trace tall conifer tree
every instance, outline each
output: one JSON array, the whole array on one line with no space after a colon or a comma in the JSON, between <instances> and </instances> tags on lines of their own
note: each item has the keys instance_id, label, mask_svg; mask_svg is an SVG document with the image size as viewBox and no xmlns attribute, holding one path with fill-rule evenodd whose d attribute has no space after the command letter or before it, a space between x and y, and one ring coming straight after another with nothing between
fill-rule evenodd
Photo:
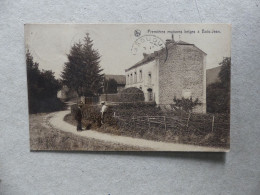
<instances>
[{"instance_id":1,"label":"tall conifer tree","mask_svg":"<svg viewBox=\"0 0 260 195\"><path fill-rule=\"evenodd\" d=\"M69 54L67 56L69 61L65 63L63 72L62 72L61 76L63 83L71 89L73 89L77 92L79 96L93 96L97 95L99 91L102 86L103 78L103 74L100 73L104 70L99 66L101 56L99 55L98 51L93 48L93 42L90 38L88 32L84 39L83 43L79 42L74 44L71 49Z\"/></svg>"}]
</instances>

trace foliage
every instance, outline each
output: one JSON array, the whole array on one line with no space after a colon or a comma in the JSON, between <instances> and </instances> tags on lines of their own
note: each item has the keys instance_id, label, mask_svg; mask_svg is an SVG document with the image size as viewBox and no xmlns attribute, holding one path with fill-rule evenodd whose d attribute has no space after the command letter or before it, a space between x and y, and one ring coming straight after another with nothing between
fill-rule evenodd
<instances>
[{"instance_id":1,"label":"foliage","mask_svg":"<svg viewBox=\"0 0 260 195\"><path fill-rule=\"evenodd\" d=\"M29 108L29 112L31 113L42 112L46 112L60 109L64 105L57 98L57 92L61 87L61 86L60 82L56 79L55 79L53 71L45 70L40 71L39 69L39 65L38 63L33 61L33 57L31 55L29 51L27 51L26 56L27 74L28 90Z\"/></svg>"},{"instance_id":2,"label":"foliage","mask_svg":"<svg viewBox=\"0 0 260 195\"><path fill-rule=\"evenodd\" d=\"M68 59L64 66L64 69L61 75L63 84L76 91L79 96L92 96L98 94L102 86L103 78L103 74L101 74L102 70L99 64L101 55L100 57L98 51L93 48L93 42L90 38L88 33L87 33L83 43L79 42L74 44L71 49L69 54L67 55Z\"/></svg>"},{"instance_id":3,"label":"foliage","mask_svg":"<svg viewBox=\"0 0 260 195\"><path fill-rule=\"evenodd\" d=\"M221 67L221 69L218 76L220 80L220 82L213 83L207 87L207 112L216 113L229 113L230 111L230 80L231 62L231 58L224 58L222 62L220 63Z\"/></svg>"},{"instance_id":4,"label":"foliage","mask_svg":"<svg viewBox=\"0 0 260 195\"><path fill-rule=\"evenodd\" d=\"M182 97L182 99L177 99L175 96L173 100L174 104L172 105L175 109L175 110L179 111L180 110L187 112L191 112L193 108L197 106L198 105L200 105L200 103L197 97L194 102L192 98L193 97L187 98Z\"/></svg>"},{"instance_id":5,"label":"foliage","mask_svg":"<svg viewBox=\"0 0 260 195\"><path fill-rule=\"evenodd\" d=\"M116 105L117 109L127 109L125 110L132 109L141 109L139 108L144 109L150 108L154 109L156 107L156 103L154 102L132 102L128 103L122 103L117 106Z\"/></svg>"},{"instance_id":6,"label":"foliage","mask_svg":"<svg viewBox=\"0 0 260 195\"><path fill-rule=\"evenodd\" d=\"M125 89L120 92L120 98L121 102L143 102L145 98L144 99L144 94L142 90L139 89L134 87L130 87Z\"/></svg>"},{"instance_id":7,"label":"foliage","mask_svg":"<svg viewBox=\"0 0 260 195\"><path fill-rule=\"evenodd\" d=\"M224 58L222 62L218 64L221 65L221 69L218 76L221 81L221 85L222 83L223 87L228 88L230 87L231 69L231 59L230 57L226 58L228 57Z\"/></svg>"},{"instance_id":8,"label":"foliage","mask_svg":"<svg viewBox=\"0 0 260 195\"><path fill-rule=\"evenodd\" d=\"M100 109L101 111L101 106L99 105L87 105L87 104L82 107L83 120L87 120L94 124L95 123L97 123L95 124L99 126L101 125L100 121L101 123L101 114ZM77 105L72 105L71 108L71 112L72 116L75 116L77 108Z\"/></svg>"},{"instance_id":9,"label":"foliage","mask_svg":"<svg viewBox=\"0 0 260 195\"><path fill-rule=\"evenodd\" d=\"M104 93L112 94L117 93L117 81L114 79L105 79L104 82Z\"/></svg>"}]
</instances>

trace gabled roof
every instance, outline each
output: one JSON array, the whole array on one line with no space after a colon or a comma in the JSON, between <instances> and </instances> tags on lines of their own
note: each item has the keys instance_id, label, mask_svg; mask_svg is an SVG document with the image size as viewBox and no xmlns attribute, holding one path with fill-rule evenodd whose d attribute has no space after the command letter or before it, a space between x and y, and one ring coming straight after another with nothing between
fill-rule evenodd
<instances>
[{"instance_id":1,"label":"gabled roof","mask_svg":"<svg viewBox=\"0 0 260 195\"><path fill-rule=\"evenodd\" d=\"M125 70L127 71L137 67L144 64L149 63L149 62L154 60L156 55L154 54L156 53L152 53L150 54L144 54L144 58L140 61L138 62L134 65L127 69Z\"/></svg>"},{"instance_id":2,"label":"gabled roof","mask_svg":"<svg viewBox=\"0 0 260 195\"><path fill-rule=\"evenodd\" d=\"M126 80L125 75L104 75L105 79L110 80L108 79L112 79L116 80L117 84L121 85L125 85L126 84Z\"/></svg>"},{"instance_id":3,"label":"gabled roof","mask_svg":"<svg viewBox=\"0 0 260 195\"><path fill-rule=\"evenodd\" d=\"M180 41L175 42L179 45L193 45L195 44L191 44L180 40Z\"/></svg>"},{"instance_id":4,"label":"gabled roof","mask_svg":"<svg viewBox=\"0 0 260 195\"><path fill-rule=\"evenodd\" d=\"M164 50L165 52L165 48L163 48L158 51L153 52L155 53L148 54L144 54L144 58L140 61L135 64L129 68L124 71L128 71L135 68L147 63L148 63L154 60L156 56L160 55ZM168 46L175 45L189 45L193 46L206 55L207 55L207 54L193 44L192 44L182 41L181 40L176 42L169 40L168 45ZM167 47L168 49L171 47Z\"/></svg>"}]
</instances>

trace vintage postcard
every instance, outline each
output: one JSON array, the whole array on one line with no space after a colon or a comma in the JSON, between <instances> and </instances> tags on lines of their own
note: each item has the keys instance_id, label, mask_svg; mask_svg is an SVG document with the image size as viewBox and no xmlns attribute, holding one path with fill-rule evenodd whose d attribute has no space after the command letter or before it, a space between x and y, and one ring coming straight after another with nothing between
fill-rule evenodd
<instances>
[{"instance_id":1,"label":"vintage postcard","mask_svg":"<svg viewBox=\"0 0 260 195\"><path fill-rule=\"evenodd\" d=\"M231 58L231 26L227 24L25 24L25 30L26 64L27 68L29 115L30 123L30 147L32 151L47 150L78 151L190 151L227 152L230 148L230 80Z\"/></svg>"}]
</instances>

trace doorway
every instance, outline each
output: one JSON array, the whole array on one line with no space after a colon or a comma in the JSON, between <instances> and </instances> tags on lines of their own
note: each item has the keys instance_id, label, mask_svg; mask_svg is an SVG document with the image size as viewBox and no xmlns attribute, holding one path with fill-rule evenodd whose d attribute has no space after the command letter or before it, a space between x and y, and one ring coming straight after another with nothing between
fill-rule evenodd
<instances>
[{"instance_id":1,"label":"doorway","mask_svg":"<svg viewBox=\"0 0 260 195\"><path fill-rule=\"evenodd\" d=\"M148 93L148 101L153 101L153 92L151 88L149 88L147 89Z\"/></svg>"}]
</instances>

